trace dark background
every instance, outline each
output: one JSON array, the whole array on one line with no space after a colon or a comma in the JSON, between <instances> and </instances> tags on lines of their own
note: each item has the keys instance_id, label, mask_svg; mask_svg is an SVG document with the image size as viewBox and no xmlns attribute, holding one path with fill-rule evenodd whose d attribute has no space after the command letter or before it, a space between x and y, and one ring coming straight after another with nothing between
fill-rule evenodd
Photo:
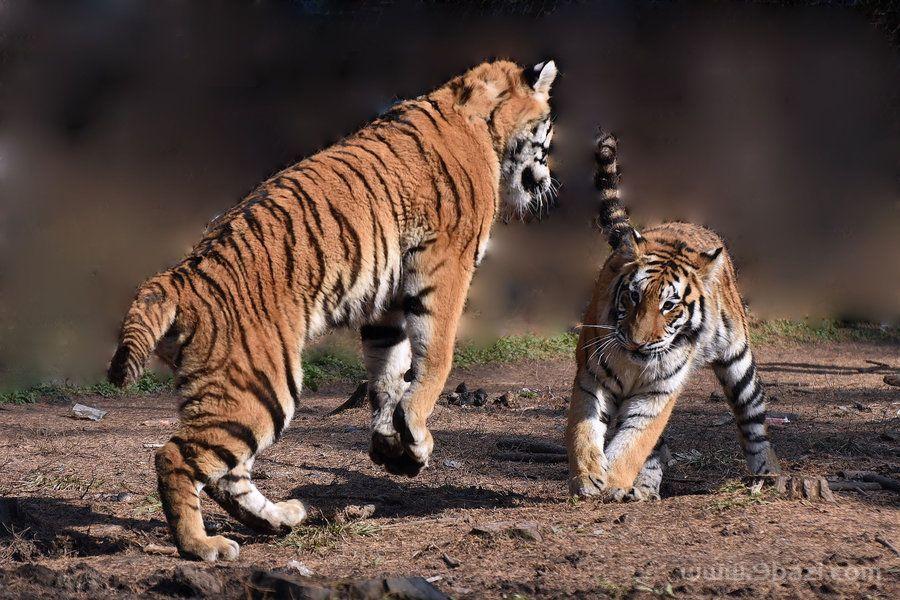
<instances>
[{"instance_id":1,"label":"dark background","mask_svg":"<svg viewBox=\"0 0 900 600\"><path fill-rule=\"evenodd\" d=\"M497 226L492 251L476 278L462 332L468 336L560 329L578 319L605 247L588 225L596 205L590 189L590 143L597 123L620 133L627 202L638 224L678 218L704 223L723 233L741 270L743 289L757 317L848 317L895 322L900 314L900 222L898 218L900 137L896 8L878 3L817 3L812 6L756 3L542 2L401 3L265 2L205 3L96 0L89 2L0 2L0 387L37 380L98 378L112 351L118 324L137 283L183 256L211 217L237 201L266 176L353 131L397 99L421 94L488 57L507 57L523 64L554 58L562 72L553 90L557 129L552 167L562 186L559 210L541 224Z\"/></svg>"}]
</instances>

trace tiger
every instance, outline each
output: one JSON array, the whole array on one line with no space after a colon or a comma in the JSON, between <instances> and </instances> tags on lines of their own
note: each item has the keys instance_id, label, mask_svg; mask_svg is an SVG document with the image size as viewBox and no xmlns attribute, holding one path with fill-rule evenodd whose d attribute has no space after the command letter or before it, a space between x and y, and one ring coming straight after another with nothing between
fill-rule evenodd
<instances>
[{"instance_id":1,"label":"tiger","mask_svg":"<svg viewBox=\"0 0 900 600\"><path fill-rule=\"evenodd\" d=\"M552 185L547 160L552 133L550 90L558 70L552 60L525 69L508 60L493 60L474 67L425 95L399 102L357 132L268 178L244 199L210 223L204 236L181 262L141 284L121 326L117 348L108 368L108 380L123 387L139 379L153 351L174 369L176 390L182 399L176 433L154 455L159 494L174 542L182 557L209 561L237 559L240 547L233 539L205 534L200 507L201 490L239 521L258 530L280 532L304 522L308 508L299 498L272 503L252 484L251 473L256 456L281 437L296 411L302 387L301 353L306 344L336 327L359 328L372 408L370 458L391 473L414 476L428 464L434 441L426 423L449 374L458 323L474 271L483 258L495 217L528 213L530 205L543 203Z\"/></svg>"},{"instance_id":2,"label":"tiger","mask_svg":"<svg viewBox=\"0 0 900 600\"><path fill-rule=\"evenodd\" d=\"M741 447L751 474L779 474L780 466L766 433L766 398L750 347L747 315L737 286L735 269L721 238L709 229L689 223L667 222L638 233L621 202L617 138L601 130L596 142L594 183L600 195L598 225L612 249L594 284L592 298L584 314L577 349L577 367L567 419L566 439L569 461L569 491L573 496L602 498L612 501L659 500L663 464L669 453L663 433L680 392L693 369L711 365L736 419Z\"/></svg>"}]
</instances>

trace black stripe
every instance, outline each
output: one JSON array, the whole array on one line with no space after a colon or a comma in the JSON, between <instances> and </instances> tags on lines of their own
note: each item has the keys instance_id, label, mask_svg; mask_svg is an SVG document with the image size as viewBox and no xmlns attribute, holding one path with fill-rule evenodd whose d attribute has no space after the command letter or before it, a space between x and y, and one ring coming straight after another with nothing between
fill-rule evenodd
<instances>
[{"instance_id":1,"label":"black stripe","mask_svg":"<svg viewBox=\"0 0 900 600\"><path fill-rule=\"evenodd\" d=\"M211 423L190 427L197 431L204 431L212 429L218 429L224 431L233 437L246 445L253 455L258 451L258 442L252 430L247 426L235 421L222 421L220 422Z\"/></svg>"},{"instance_id":2,"label":"black stripe","mask_svg":"<svg viewBox=\"0 0 900 600\"><path fill-rule=\"evenodd\" d=\"M741 394L754 379L756 372L755 363L751 361L750 365L744 374L734 385L731 390L731 397L733 402L738 403Z\"/></svg>"},{"instance_id":3,"label":"black stripe","mask_svg":"<svg viewBox=\"0 0 900 600\"><path fill-rule=\"evenodd\" d=\"M740 351L729 359L722 360L718 360L714 361L714 365L719 368L723 369L728 368L735 363L743 359L749 349L749 345L745 343Z\"/></svg>"},{"instance_id":4,"label":"black stripe","mask_svg":"<svg viewBox=\"0 0 900 600\"><path fill-rule=\"evenodd\" d=\"M436 288L433 286L426 286L420 290L417 294L405 297L403 301L403 309L405 314L411 314L417 316L421 316L430 314L430 310L425 306L422 300L432 293Z\"/></svg>"},{"instance_id":5,"label":"black stripe","mask_svg":"<svg viewBox=\"0 0 900 600\"><path fill-rule=\"evenodd\" d=\"M599 419L603 424L608 425L610 421L610 414L605 412L602 407L599 407ZM580 383L579 382L579 387L582 391L590 396L599 402L601 399L595 394Z\"/></svg>"},{"instance_id":6,"label":"black stripe","mask_svg":"<svg viewBox=\"0 0 900 600\"><path fill-rule=\"evenodd\" d=\"M363 325L360 329L361 339L369 345L376 348L388 348L400 343L408 337L403 329L397 326L389 325Z\"/></svg>"}]
</instances>

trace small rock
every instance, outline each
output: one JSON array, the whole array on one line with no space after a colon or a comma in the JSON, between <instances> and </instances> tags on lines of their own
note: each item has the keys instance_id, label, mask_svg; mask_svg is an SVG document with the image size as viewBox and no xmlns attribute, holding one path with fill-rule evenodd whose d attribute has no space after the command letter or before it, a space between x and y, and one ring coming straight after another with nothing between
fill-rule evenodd
<instances>
[{"instance_id":1,"label":"small rock","mask_svg":"<svg viewBox=\"0 0 900 600\"><path fill-rule=\"evenodd\" d=\"M252 575L251 580L254 598L301 598L309 600L326 600L342 598L354 598L360 600L380 600L387 597L408 600L447 600L447 597L422 577L390 578L361 580L331 584L324 582L317 585L293 574L257 571Z\"/></svg>"},{"instance_id":2,"label":"small rock","mask_svg":"<svg viewBox=\"0 0 900 600\"><path fill-rule=\"evenodd\" d=\"M495 398L493 402L495 406L507 408L512 408L512 398L511 393L507 392Z\"/></svg>"},{"instance_id":3,"label":"small rock","mask_svg":"<svg viewBox=\"0 0 900 600\"><path fill-rule=\"evenodd\" d=\"M310 577L314 575L314 572L308 567L301 562L296 560L292 560L287 563L286 567L290 572L295 573L303 577Z\"/></svg>"},{"instance_id":4,"label":"small rock","mask_svg":"<svg viewBox=\"0 0 900 600\"><path fill-rule=\"evenodd\" d=\"M539 531L537 524L533 522L524 522L520 523L510 522L495 522L474 527L470 532L481 537L490 537L502 534L531 541L542 542L542 536Z\"/></svg>"},{"instance_id":5,"label":"small rock","mask_svg":"<svg viewBox=\"0 0 900 600\"><path fill-rule=\"evenodd\" d=\"M376 598L401 598L407 600L447 600L447 596L431 585L432 584L420 577L410 577L406 578L388 578L384 580L384 593Z\"/></svg>"},{"instance_id":6,"label":"small rock","mask_svg":"<svg viewBox=\"0 0 900 600\"><path fill-rule=\"evenodd\" d=\"M622 524L626 522L627 518L627 514L621 514L613 520L613 523L618 524Z\"/></svg>"},{"instance_id":7,"label":"small rock","mask_svg":"<svg viewBox=\"0 0 900 600\"><path fill-rule=\"evenodd\" d=\"M885 375L883 378L884 383L896 387L900 387L900 375L891 374L889 375Z\"/></svg>"},{"instance_id":8,"label":"small rock","mask_svg":"<svg viewBox=\"0 0 900 600\"><path fill-rule=\"evenodd\" d=\"M134 494L127 492L120 492L113 497L113 500L116 502L128 503L134 501Z\"/></svg>"},{"instance_id":9,"label":"small rock","mask_svg":"<svg viewBox=\"0 0 900 600\"><path fill-rule=\"evenodd\" d=\"M443 561L449 568L454 569L460 566L461 562L445 553L441 556Z\"/></svg>"},{"instance_id":10,"label":"small rock","mask_svg":"<svg viewBox=\"0 0 900 600\"><path fill-rule=\"evenodd\" d=\"M339 523L346 523L366 519L370 517L375 513L376 507L374 504L369 504L365 505L349 505L347 506L335 515L335 521Z\"/></svg>"},{"instance_id":11,"label":"small rock","mask_svg":"<svg viewBox=\"0 0 900 600\"><path fill-rule=\"evenodd\" d=\"M223 586L221 580L212 572L190 565L179 564L175 569L172 580L178 586L190 593L184 595L193 595L201 597L207 597L220 596L223 591Z\"/></svg>"},{"instance_id":12,"label":"small rock","mask_svg":"<svg viewBox=\"0 0 900 600\"><path fill-rule=\"evenodd\" d=\"M463 463L462 462L450 459L447 459L443 461L444 466L451 468L456 469L463 467Z\"/></svg>"},{"instance_id":13,"label":"small rock","mask_svg":"<svg viewBox=\"0 0 900 600\"><path fill-rule=\"evenodd\" d=\"M474 406L479 407L483 406L487 403L488 393L482 388L478 388L474 393L472 402Z\"/></svg>"},{"instance_id":14,"label":"small rock","mask_svg":"<svg viewBox=\"0 0 900 600\"><path fill-rule=\"evenodd\" d=\"M72 408L74 414L76 418L95 421L99 421L109 412L107 411L76 403Z\"/></svg>"},{"instance_id":15,"label":"small rock","mask_svg":"<svg viewBox=\"0 0 900 600\"><path fill-rule=\"evenodd\" d=\"M596 536L600 536L604 534L605 533L603 529L601 528L597 528L593 530L592 529L592 534Z\"/></svg>"},{"instance_id":16,"label":"small rock","mask_svg":"<svg viewBox=\"0 0 900 600\"><path fill-rule=\"evenodd\" d=\"M458 393L454 392L446 395L448 405L462 406L462 396Z\"/></svg>"},{"instance_id":17,"label":"small rock","mask_svg":"<svg viewBox=\"0 0 900 600\"><path fill-rule=\"evenodd\" d=\"M455 389L455 393L456 393L460 395L464 395L468 393L468 389L466 384L465 382L461 382Z\"/></svg>"},{"instance_id":18,"label":"small rock","mask_svg":"<svg viewBox=\"0 0 900 600\"><path fill-rule=\"evenodd\" d=\"M900 442L900 430L887 430L881 434L881 438L893 442Z\"/></svg>"}]
</instances>

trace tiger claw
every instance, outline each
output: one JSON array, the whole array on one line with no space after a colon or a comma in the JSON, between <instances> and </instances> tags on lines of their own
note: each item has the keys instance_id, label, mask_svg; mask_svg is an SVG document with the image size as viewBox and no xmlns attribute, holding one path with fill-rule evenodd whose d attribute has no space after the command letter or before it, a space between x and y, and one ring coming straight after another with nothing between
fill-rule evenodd
<instances>
[{"instance_id":1,"label":"tiger claw","mask_svg":"<svg viewBox=\"0 0 900 600\"><path fill-rule=\"evenodd\" d=\"M586 474L573 477L569 480L569 490L571 495L584 498L602 496L607 488L607 485L604 477L597 474Z\"/></svg>"}]
</instances>

